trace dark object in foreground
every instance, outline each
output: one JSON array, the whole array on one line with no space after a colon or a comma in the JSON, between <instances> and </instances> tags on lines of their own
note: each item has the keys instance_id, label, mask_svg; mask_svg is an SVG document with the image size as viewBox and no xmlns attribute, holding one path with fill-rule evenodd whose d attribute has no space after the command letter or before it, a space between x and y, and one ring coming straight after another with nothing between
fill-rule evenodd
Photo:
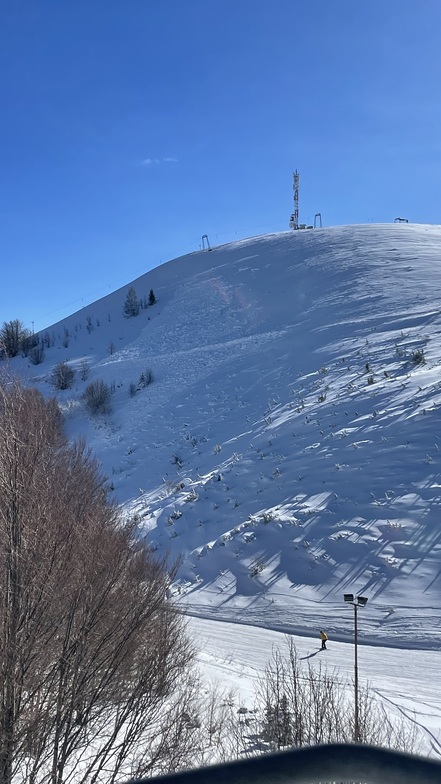
<instances>
[{"instance_id":1,"label":"dark object in foreground","mask_svg":"<svg viewBox=\"0 0 441 784\"><path fill-rule=\"evenodd\" d=\"M258 756L225 764L185 771L154 778L131 780L130 784L150 784L155 781L161 784L242 784L317 784L317 782L366 782L366 784L441 784L441 763L424 757L393 751L371 746L354 744L331 744L320 746L306 747L268 755Z\"/></svg>"}]
</instances>

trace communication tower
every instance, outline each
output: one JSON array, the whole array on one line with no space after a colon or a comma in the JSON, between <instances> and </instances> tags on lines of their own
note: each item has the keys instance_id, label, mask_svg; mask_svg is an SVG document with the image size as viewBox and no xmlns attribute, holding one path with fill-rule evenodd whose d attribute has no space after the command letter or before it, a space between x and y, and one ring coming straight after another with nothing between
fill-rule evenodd
<instances>
[{"instance_id":1,"label":"communication tower","mask_svg":"<svg viewBox=\"0 0 441 784\"><path fill-rule=\"evenodd\" d=\"M299 174L296 170L293 174L293 180L294 202L294 212L290 218L289 227L294 230L299 230Z\"/></svg>"}]
</instances>

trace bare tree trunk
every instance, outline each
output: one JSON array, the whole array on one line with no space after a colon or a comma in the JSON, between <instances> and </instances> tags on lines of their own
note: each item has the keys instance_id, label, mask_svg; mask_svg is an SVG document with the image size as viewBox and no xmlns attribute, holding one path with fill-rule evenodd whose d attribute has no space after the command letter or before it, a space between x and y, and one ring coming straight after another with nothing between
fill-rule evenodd
<instances>
[{"instance_id":1,"label":"bare tree trunk","mask_svg":"<svg viewBox=\"0 0 441 784\"><path fill-rule=\"evenodd\" d=\"M15 440L10 446L12 451L12 471L9 479L10 485L8 512L6 519L6 546L4 624L4 649L5 653L2 670L2 699L0 715L0 784L10 784L12 777L12 764L15 741L15 715L16 693L15 689L18 654L17 635L20 607L21 584L20 565L20 544L21 538L18 501L18 486L17 445Z\"/></svg>"}]
</instances>

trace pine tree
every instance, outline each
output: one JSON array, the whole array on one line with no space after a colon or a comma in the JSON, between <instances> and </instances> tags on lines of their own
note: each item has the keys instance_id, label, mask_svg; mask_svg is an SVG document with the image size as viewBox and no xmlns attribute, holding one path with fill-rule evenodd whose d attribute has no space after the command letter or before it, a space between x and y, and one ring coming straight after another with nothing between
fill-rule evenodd
<instances>
[{"instance_id":1,"label":"pine tree","mask_svg":"<svg viewBox=\"0 0 441 784\"><path fill-rule=\"evenodd\" d=\"M280 701L278 721L279 739L280 748L292 745L293 740L292 725L292 715L289 709L287 696L284 692Z\"/></svg>"},{"instance_id":2,"label":"pine tree","mask_svg":"<svg viewBox=\"0 0 441 784\"><path fill-rule=\"evenodd\" d=\"M274 748L279 749L292 745L293 741L292 722L292 715L289 709L287 696L284 692L275 703L268 702L265 707L264 734L266 738Z\"/></svg>"},{"instance_id":3,"label":"pine tree","mask_svg":"<svg viewBox=\"0 0 441 784\"><path fill-rule=\"evenodd\" d=\"M156 297L154 293L153 289L150 289L148 303L151 306L155 304L156 302Z\"/></svg>"},{"instance_id":4,"label":"pine tree","mask_svg":"<svg viewBox=\"0 0 441 784\"><path fill-rule=\"evenodd\" d=\"M128 291L126 299L123 310L124 316L128 318L136 316L139 314L140 306L138 298L135 289L131 286Z\"/></svg>"}]
</instances>

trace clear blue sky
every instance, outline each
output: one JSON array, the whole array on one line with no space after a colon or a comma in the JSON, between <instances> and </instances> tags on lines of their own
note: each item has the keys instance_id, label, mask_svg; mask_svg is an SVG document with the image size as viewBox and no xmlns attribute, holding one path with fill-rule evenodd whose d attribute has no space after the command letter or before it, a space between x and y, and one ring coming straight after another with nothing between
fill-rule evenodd
<instances>
[{"instance_id":1,"label":"clear blue sky","mask_svg":"<svg viewBox=\"0 0 441 784\"><path fill-rule=\"evenodd\" d=\"M393 220L398 214L417 222L441 223L440 163L441 159L441 2L433 0L199 0L0 0L0 96L2 115L0 127L0 323L16 317L39 330L132 280L155 265L199 247L201 235L207 232L213 244L255 234L287 229L292 205L292 170L301 172L300 220L309 222L319 210L326 225Z\"/></svg>"}]
</instances>

